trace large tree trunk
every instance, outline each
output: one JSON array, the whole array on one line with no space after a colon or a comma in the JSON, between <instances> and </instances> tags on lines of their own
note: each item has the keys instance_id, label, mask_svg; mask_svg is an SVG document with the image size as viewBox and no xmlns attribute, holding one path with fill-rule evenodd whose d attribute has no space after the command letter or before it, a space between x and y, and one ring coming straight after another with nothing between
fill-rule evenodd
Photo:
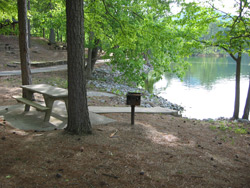
<instances>
[{"instance_id":1,"label":"large tree trunk","mask_svg":"<svg viewBox=\"0 0 250 188\"><path fill-rule=\"evenodd\" d=\"M250 103L250 74L249 76L249 84L248 93L245 105L244 112L242 119L248 119L249 117Z\"/></svg>"},{"instance_id":2,"label":"large tree trunk","mask_svg":"<svg viewBox=\"0 0 250 188\"><path fill-rule=\"evenodd\" d=\"M31 32L30 19L28 19L28 43L30 49L31 47ZM28 0L28 10L30 10L30 0Z\"/></svg>"},{"instance_id":3,"label":"large tree trunk","mask_svg":"<svg viewBox=\"0 0 250 188\"><path fill-rule=\"evenodd\" d=\"M27 85L32 84L31 74L30 67L30 58L28 42L28 33L27 14L27 1L25 0L18 0L18 11L19 31L19 45L20 53L21 69L22 75L21 73L22 79L22 83L23 85ZM26 98L28 97L24 89L23 93L23 97ZM24 109L27 110L29 109Z\"/></svg>"},{"instance_id":4,"label":"large tree trunk","mask_svg":"<svg viewBox=\"0 0 250 188\"><path fill-rule=\"evenodd\" d=\"M66 0L67 29L67 39L68 61L68 124L66 128L66 131L76 134L87 134L91 133L91 126L88 109L87 102L86 80L86 76L87 78L84 62L84 27L83 0Z\"/></svg>"},{"instance_id":5,"label":"large tree trunk","mask_svg":"<svg viewBox=\"0 0 250 188\"><path fill-rule=\"evenodd\" d=\"M239 53L236 63L236 80L235 93L235 97L234 112L233 117L234 119L238 119L239 118L239 114L240 100L240 80L241 64L241 53Z\"/></svg>"},{"instance_id":6,"label":"large tree trunk","mask_svg":"<svg viewBox=\"0 0 250 188\"><path fill-rule=\"evenodd\" d=\"M89 44L88 53L87 68L86 67L87 71L87 75L88 79L90 79L92 74L91 65L92 56L93 42L94 34L93 32L89 32Z\"/></svg>"}]
</instances>

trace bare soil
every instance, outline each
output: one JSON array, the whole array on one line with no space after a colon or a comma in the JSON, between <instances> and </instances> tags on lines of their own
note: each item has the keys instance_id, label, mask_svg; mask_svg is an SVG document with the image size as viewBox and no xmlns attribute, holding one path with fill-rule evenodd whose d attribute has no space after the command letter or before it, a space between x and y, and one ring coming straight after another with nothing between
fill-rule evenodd
<instances>
[{"instance_id":1,"label":"bare soil","mask_svg":"<svg viewBox=\"0 0 250 188\"><path fill-rule=\"evenodd\" d=\"M14 36L8 36L0 35L0 71L11 70L20 70L20 65L13 67L16 65L12 63L14 62L20 62L19 46L18 41L18 37ZM48 45L48 41L46 39L35 37L33 37L31 41L30 57L30 61L32 62L39 61L49 61L62 60L66 60L67 58L67 54L66 50L55 50L53 47ZM4 49L7 43L10 48L11 49Z\"/></svg>"},{"instance_id":2,"label":"bare soil","mask_svg":"<svg viewBox=\"0 0 250 188\"><path fill-rule=\"evenodd\" d=\"M246 123L239 123L231 121L215 121L207 122L159 114L136 114L134 127L130 125L130 114L122 113L104 115L114 119L118 122L93 127L93 134L81 136L71 135L62 130L57 130L46 132L23 131L12 128L4 119L0 117L0 188L59 187L82 187L86 188L101 187L141 187L145 188L160 187L219 187L246 188L250 187L250 125ZM20 76L11 76L7 77L0 77L0 106L15 104L17 103L11 99L11 95L20 94L22 90L18 89L21 84ZM67 78L65 71L49 73L42 73L33 75L33 83L53 83L57 82L59 86L61 81ZM92 98L89 105L116 105L113 99L108 98ZM228 129L214 128L223 124L224 127L241 128L248 130L248 134L240 134ZM44 54L40 51L40 60L49 60L47 54L51 53L54 58L56 51L48 49L44 45ZM0 64L1 70L14 69L9 67L1 59ZM15 58L1 53L1 58L8 62Z\"/></svg>"}]
</instances>

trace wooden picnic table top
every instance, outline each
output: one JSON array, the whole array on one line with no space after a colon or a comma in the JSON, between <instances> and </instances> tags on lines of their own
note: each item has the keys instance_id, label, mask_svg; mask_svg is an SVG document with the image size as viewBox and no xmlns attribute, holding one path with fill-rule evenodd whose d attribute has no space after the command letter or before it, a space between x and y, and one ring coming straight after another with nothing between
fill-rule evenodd
<instances>
[{"instance_id":1,"label":"wooden picnic table top","mask_svg":"<svg viewBox=\"0 0 250 188\"><path fill-rule=\"evenodd\" d=\"M51 97L68 97L68 91L67 89L55 87L47 84L36 84L34 85L22 85L21 88L25 89L42 94L43 94L47 95Z\"/></svg>"}]
</instances>

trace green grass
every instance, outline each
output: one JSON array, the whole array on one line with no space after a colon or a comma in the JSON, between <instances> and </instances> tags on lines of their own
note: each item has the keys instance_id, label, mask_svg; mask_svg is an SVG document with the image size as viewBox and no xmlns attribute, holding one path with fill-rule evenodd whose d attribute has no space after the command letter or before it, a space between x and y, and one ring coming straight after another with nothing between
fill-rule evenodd
<instances>
[{"instance_id":1,"label":"green grass","mask_svg":"<svg viewBox=\"0 0 250 188\"><path fill-rule=\"evenodd\" d=\"M215 120L215 125L211 125L208 127L212 130L216 130L225 131L233 132L237 134L247 134L249 130L249 128L246 128L241 125L237 124L239 123L232 122L222 121L218 121L216 122Z\"/></svg>"}]
</instances>

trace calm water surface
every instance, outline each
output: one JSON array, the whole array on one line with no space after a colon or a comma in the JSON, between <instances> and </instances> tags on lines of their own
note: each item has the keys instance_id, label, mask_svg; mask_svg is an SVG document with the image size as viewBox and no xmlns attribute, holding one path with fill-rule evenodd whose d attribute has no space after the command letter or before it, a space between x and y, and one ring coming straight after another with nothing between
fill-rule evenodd
<instances>
[{"instance_id":1,"label":"calm water surface","mask_svg":"<svg viewBox=\"0 0 250 188\"><path fill-rule=\"evenodd\" d=\"M165 74L161 80L153 84L152 88L154 92L174 103L181 105L185 108L183 115L185 117L201 119L210 118L226 117L229 118L233 115L235 92L235 72L236 66L234 61L230 58L206 58L194 57L189 59L191 66L182 81L173 75ZM249 82L249 76L250 66L247 64L250 62L249 58L245 57L242 64L241 78L240 103L240 117L242 116L245 104Z\"/></svg>"}]
</instances>

